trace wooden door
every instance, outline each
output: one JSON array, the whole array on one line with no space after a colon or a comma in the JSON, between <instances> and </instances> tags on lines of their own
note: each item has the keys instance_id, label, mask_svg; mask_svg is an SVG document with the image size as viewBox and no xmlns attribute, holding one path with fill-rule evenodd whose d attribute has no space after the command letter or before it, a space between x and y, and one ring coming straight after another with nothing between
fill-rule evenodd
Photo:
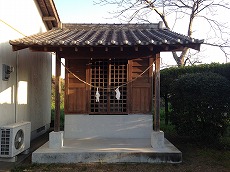
<instances>
[{"instance_id":1,"label":"wooden door","mask_svg":"<svg viewBox=\"0 0 230 172\"><path fill-rule=\"evenodd\" d=\"M127 80L127 68L128 60L120 59L114 59L110 60L95 60L91 61L91 83L94 87L91 88L90 103L90 113L93 114L127 114L127 84L126 86ZM120 95L121 95L119 101L116 97L116 93L115 90L118 86L119 87ZM97 90L97 88L100 94L99 102L96 102L96 98L95 95Z\"/></svg>"}]
</instances>

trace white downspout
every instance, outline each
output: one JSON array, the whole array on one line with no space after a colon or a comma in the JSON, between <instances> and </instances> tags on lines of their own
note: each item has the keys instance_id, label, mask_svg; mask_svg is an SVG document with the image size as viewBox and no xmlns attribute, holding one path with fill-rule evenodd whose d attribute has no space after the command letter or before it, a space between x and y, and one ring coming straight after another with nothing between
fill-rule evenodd
<instances>
[{"instance_id":1,"label":"white downspout","mask_svg":"<svg viewBox=\"0 0 230 172\"><path fill-rule=\"evenodd\" d=\"M15 107L15 124L17 121L17 106L18 100L17 102L18 98L18 59L19 53L20 52L16 51L16 67L15 65L16 71L15 69L16 75L15 73L16 77L15 75L16 79L15 84L15 92L14 90L15 94L14 99L15 99L14 101Z\"/></svg>"}]
</instances>

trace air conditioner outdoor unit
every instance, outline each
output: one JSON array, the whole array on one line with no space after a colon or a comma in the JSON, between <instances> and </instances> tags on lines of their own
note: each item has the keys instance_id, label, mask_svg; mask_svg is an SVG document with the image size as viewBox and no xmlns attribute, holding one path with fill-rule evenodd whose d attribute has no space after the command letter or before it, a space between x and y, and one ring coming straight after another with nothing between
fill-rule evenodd
<instances>
[{"instance_id":1,"label":"air conditioner outdoor unit","mask_svg":"<svg viewBox=\"0 0 230 172\"><path fill-rule=\"evenodd\" d=\"M21 122L17 123L0 127L0 157L13 157L26 150L30 147L31 126L31 123L29 122Z\"/></svg>"}]
</instances>

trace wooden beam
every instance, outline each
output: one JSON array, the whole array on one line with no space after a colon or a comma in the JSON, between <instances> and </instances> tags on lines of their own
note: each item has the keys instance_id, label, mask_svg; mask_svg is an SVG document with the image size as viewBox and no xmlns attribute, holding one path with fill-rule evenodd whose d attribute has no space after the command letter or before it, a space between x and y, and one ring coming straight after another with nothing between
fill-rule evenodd
<instances>
[{"instance_id":1,"label":"wooden beam","mask_svg":"<svg viewBox=\"0 0 230 172\"><path fill-rule=\"evenodd\" d=\"M20 46L22 47L18 46L14 46L13 44L12 49L14 51L16 51L21 50L27 48L29 47L24 47Z\"/></svg>"},{"instance_id":2,"label":"wooden beam","mask_svg":"<svg viewBox=\"0 0 230 172\"><path fill-rule=\"evenodd\" d=\"M160 54L158 54L160 53L156 54L155 67L155 95L154 110L155 110L154 117L154 130L156 131L160 131Z\"/></svg>"},{"instance_id":3,"label":"wooden beam","mask_svg":"<svg viewBox=\"0 0 230 172\"><path fill-rule=\"evenodd\" d=\"M55 22L53 23L54 27L59 27L60 23L61 23L59 18L58 13L57 11L54 3L53 0L51 1L52 0L47 0L46 2L46 6L49 13L51 15L55 17Z\"/></svg>"},{"instance_id":4,"label":"wooden beam","mask_svg":"<svg viewBox=\"0 0 230 172\"><path fill-rule=\"evenodd\" d=\"M55 21L57 19L55 17L51 16L47 16L42 18L44 22L45 21Z\"/></svg>"},{"instance_id":5,"label":"wooden beam","mask_svg":"<svg viewBox=\"0 0 230 172\"><path fill-rule=\"evenodd\" d=\"M150 51L153 51L153 46L151 46L149 47Z\"/></svg>"},{"instance_id":6,"label":"wooden beam","mask_svg":"<svg viewBox=\"0 0 230 172\"><path fill-rule=\"evenodd\" d=\"M61 79L60 81L61 75L61 58L60 58L58 53L56 53L56 68L55 85L55 110L54 127L54 132L59 132L60 130L60 95L61 89L60 90L61 85L60 83Z\"/></svg>"}]
</instances>

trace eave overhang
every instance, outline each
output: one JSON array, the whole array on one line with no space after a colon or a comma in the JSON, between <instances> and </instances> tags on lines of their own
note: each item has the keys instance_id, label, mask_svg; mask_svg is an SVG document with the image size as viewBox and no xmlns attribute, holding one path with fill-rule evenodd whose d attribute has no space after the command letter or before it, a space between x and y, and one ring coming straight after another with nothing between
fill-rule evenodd
<instances>
[{"instance_id":1,"label":"eave overhang","mask_svg":"<svg viewBox=\"0 0 230 172\"><path fill-rule=\"evenodd\" d=\"M76 51L86 50L88 48L90 52L96 49L103 49L106 51L118 48L122 51L123 49L127 49L137 51L142 50L146 50L158 52L171 51L182 51L185 47L190 48L197 50L200 50L200 46L203 42L203 40L194 39L171 31L164 28L158 26L162 25L160 24L63 24L63 28L54 28L47 32L34 35L15 40L11 40L10 43L13 47L14 52L15 51L26 48L29 48L34 51L48 51L46 52L62 51L72 49Z\"/></svg>"},{"instance_id":2,"label":"eave overhang","mask_svg":"<svg viewBox=\"0 0 230 172\"><path fill-rule=\"evenodd\" d=\"M55 27L58 27L60 24L61 23L60 20L57 10L53 1L54 0L36 0L36 2L38 5L40 9L42 17L42 19L46 25L49 30L50 30Z\"/></svg>"}]
</instances>

